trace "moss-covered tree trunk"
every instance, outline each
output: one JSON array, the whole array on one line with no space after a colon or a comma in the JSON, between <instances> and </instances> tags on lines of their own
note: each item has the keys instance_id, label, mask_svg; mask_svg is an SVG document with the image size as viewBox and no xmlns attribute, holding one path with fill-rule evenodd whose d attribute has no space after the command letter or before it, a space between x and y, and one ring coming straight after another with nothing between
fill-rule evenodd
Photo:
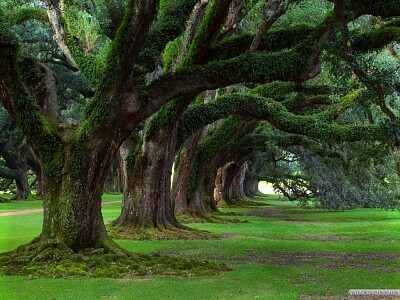
<instances>
[{"instance_id":1,"label":"moss-covered tree trunk","mask_svg":"<svg viewBox=\"0 0 400 300\"><path fill-rule=\"evenodd\" d=\"M250 198L256 196L258 191L258 186L259 182L258 180L253 178L250 176L246 176L243 186L244 188L244 192L247 198Z\"/></svg>"},{"instance_id":2,"label":"moss-covered tree trunk","mask_svg":"<svg viewBox=\"0 0 400 300\"><path fill-rule=\"evenodd\" d=\"M158 131L144 138L141 144L137 146L138 150L135 156L125 164L124 191L124 197L122 211L120 217L113 223L116 225L129 225L139 229L147 229L156 228L161 230L166 229L174 230L182 227L176 220L174 215L170 192L171 186L171 174L176 148L176 125L166 131Z\"/></svg>"},{"instance_id":3,"label":"moss-covered tree trunk","mask_svg":"<svg viewBox=\"0 0 400 300\"><path fill-rule=\"evenodd\" d=\"M237 171L238 167L235 162L229 162L218 170L218 175L216 180L217 184L216 185L216 189L215 194L216 192L219 202L218 200L218 205L223 205L225 204L230 205L234 205L235 202L229 196L229 189L231 185L233 179Z\"/></svg>"},{"instance_id":4,"label":"moss-covered tree trunk","mask_svg":"<svg viewBox=\"0 0 400 300\"><path fill-rule=\"evenodd\" d=\"M250 198L256 195L258 190L258 185L259 181L252 175L257 173L257 168L255 164L254 160L249 160L248 162L247 160L248 168L243 183L243 187L244 193L247 198Z\"/></svg>"},{"instance_id":5,"label":"moss-covered tree trunk","mask_svg":"<svg viewBox=\"0 0 400 300\"><path fill-rule=\"evenodd\" d=\"M43 180L44 196L43 200L44 212L43 230L40 236L40 240L54 239L62 242L75 251L87 248L111 245L104 224L101 211L101 199L104 183L113 157L116 150L115 146L108 144L107 147L103 141L86 147L84 152L71 145L66 145L59 149L65 149L54 153L53 160L64 161L60 173L54 173L46 161L41 161L44 172Z\"/></svg>"},{"instance_id":6,"label":"moss-covered tree trunk","mask_svg":"<svg viewBox=\"0 0 400 300\"><path fill-rule=\"evenodd\" d=\"M245 200L246 196L244 190L244 186L243 186L246 174L247 169L247 165L245 162L237 171L232 181L230 188L230 197L234 200L236 201Z\"/></svg>"},{"instance_id":7,"label":"moss-covered tree trunk","mask_svg":"<svg viewBox=\"0 0 400 300\"><path fill-rule=\"evenodd\" d=\"M207 219L209 219L206 208L204 198L205 190L204 184L204 179L203 175L200 179L200 182L197 187L193 194L189 197L189 199L186 213L192 216Z\"/></svg>"},{"instance_id":8,"label":"moss-covered tree trunk","mask_svg":"<svg viewBox=\"0 0 400 300\"><path fill-rule=\"evenodd\" d=\"M200 139L202 135L202 130L199 130L189 138L181 150L179 155L179 159L176 163L174 171L172 189L171 194L174 205L174 209L175 213L180 214L184 214L187 212L188 198L188 191L190 179L190 176L195 160L197 144Z\"/></svg>"}]
</instances>

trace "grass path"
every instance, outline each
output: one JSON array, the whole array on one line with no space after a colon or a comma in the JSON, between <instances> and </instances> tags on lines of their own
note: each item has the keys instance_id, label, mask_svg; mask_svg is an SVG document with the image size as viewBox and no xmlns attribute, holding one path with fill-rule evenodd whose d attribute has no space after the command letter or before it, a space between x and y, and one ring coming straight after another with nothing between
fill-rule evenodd
<instances>
[{"instance_id":1,"label":"grass path","mask_svg":"<svg viewBox=\"0 0 400 300\"><path fill-rule=\"evenodd\" d=\"M43 212L43 209L41 208L37 209L28 209L16 211L6 212L0 213L0 217L8 216L21 215L34 213L38 213ZM108 201L106 202L102 202L102 205L106 205L118 203L121 203L121 201Z\"/></svg>"}]
</instances>

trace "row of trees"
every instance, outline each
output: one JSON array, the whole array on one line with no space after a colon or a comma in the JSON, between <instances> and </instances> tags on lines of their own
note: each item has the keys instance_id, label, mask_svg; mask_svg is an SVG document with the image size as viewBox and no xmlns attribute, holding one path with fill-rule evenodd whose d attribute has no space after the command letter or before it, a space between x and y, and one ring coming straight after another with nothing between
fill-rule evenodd
<instances>
[{"instance_id":1,"label":"row of trees","mask_svg":"<svg viewBox=\"0 0 400 300\"><path fill-rule=\"evenodd\" d=\"M149 0L80 1L76 0L10 1L3 3L0 27L0 96L5 107L24 135L41 167L44 211L43 232L33 243L39 254L43 244L52 241L76 252L94 247L120 251L107 235L101 213L101 196L108 173L118 154L121 158L122 183L124 195L121 216L112 224L126 230L149 228L180 230L186 229L176 218L177 213L213 221L218 202L230 203L255 193L258 180L266 178L283 183L282 175L266 172L271 161L276 168L275 146L300 159L309 176L301 179L305 185L317 182L310 177L316 168L329 165L322 159L343 153L350 155L368 140L378 156L393 157L397 165L398 123L396 114L389 104L399 87L392 71L381 76L382 69L396 66L396 50L392 43L398 40L400 9L395 1L287 1L192 0L157 1ZM367 58L380 59L385 54L385 64L373 66ZM319 184L308 190L327 198ZM41 49L37 40L30 40L31 36L47 40L47 46ZM350 143L339 151L330 149L334 143ZM36 31L35 35L24 36L25 24ZM308 24L298 22L304 16L306 11ZM370 170L372 162L359 170ZM345 117L348 110L357 117ZM317 154L322 158L316 161L311 153ZM381 49L389 49L391 54L383 53ZM285 172L285 177L298 175Z\"/></svg>"}]
</instances>

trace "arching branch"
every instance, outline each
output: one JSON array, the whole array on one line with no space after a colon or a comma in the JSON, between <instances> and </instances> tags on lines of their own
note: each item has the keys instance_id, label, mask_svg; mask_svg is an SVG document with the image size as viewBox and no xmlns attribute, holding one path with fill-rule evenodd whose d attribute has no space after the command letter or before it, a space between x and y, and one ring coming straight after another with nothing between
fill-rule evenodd
<instances>
[{"instance_id":1,"label":"arching branch","mask_svg":"<svg viewBox=\"0 0 400 300\"><path fill-rule=\"evenodd\" d=\"M205 122L210 123L214 121L233 114L237 114L251 117L266 120L277 129L290 133L306 135L310 137L324 140L335 141L377 140L386 142L390 140L389 133L384 130L383 126L377 125L340 125L324 123L323 121L327 116L323 114L315 116L299 116L291 113L281 104L267 98L249 95L232 94L222 96L218 99L210 103L198 105L193 107L186 112L181 123L180 140L184 140L187 135L197 128L204 126ZM353 95L352 98L359 95Z\"/></svg>"}]
</instances>

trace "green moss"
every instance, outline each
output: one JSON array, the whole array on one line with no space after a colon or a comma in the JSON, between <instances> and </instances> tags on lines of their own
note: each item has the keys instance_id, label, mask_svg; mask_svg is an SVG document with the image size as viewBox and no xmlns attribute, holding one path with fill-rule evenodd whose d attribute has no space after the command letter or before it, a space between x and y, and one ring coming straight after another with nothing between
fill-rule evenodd
<instances>
[{"instance_id":1,"label":"green moss","mask_svg":"<svg viewBox=\"0 0 400 300\"><path fill-rule=\"evenodd\" d=\"M150 137L154 135L157 131L165 129L175 123L179 113L179 108L181 105L182 99L175 99L162 106L162 107L152 118L149 122L146 129L146 136Z\"/></svg>"},{"instance_id":2,"label":"green moss","mask_svg":"<svg viewBox=\"0 0 400 300\"><path fill-rule=\"evenodd\" d=\"M153 24L147 37L144 46L139 54L138 63L141 67L143 73L152 72L155 68L161 57L161 53L169 42L177 38L183 31L185 27L185 24L194 6L197 2L197 0L178 0L168 1L160 1L159 15L154 24Z\"/></svg>"},{"instance_id":3,"label":"green moss","mask_svg":"<svg viewBox=\"0 0 400 300\"><path fill-rule=\"evenodd\" d=\"M266 98L250 95L246 96L241 94L231 94L225 95L210 103L194 106L186 112L182 121L182 132L179 136L182 140L184 135L202 124L207 124L232 114L243 114L266 120L273 124L277 128L292 133L297 133L324 140L335 141L375 140L384 141L388 141L388 132L380 125L338 125L325 123L333 116L339 113L344 109L352 105L356 99L361 95L359 90L346 96L338 104L333 106L330 110L313 116L300 116L290 113L283 104Z\"/></svg>"},{"instance_id":4,"label":"green moss","mask_svg":"<svg viewBox=\"0 0 400 300\"><path fill-rule=\"evenodd\" d=\"M252 92L259 95L264 97L281 98L285 97L286 95L295 91L296 89L296 83L292 82L286 82L276 81L274 82L268 83L260 85L253 89Z\"/></svg>"},{"instance_id":5,"label":"green moss","mask_svg":"<svg viewBox=\"0 0 400 300\"><path fill-rule=\"evenodd\" d=\"M49 20L46 12L44 9L28 7L24 7L26 8L22 8L17 11L11 16L12 22L17 23L15 24L20 24L26 21L31 20L35 20L47 25L49 25Z\"/></svg>"},{"instance_id":6,"label":"green moss","mask_svg":"<svg viewBox=\"0 0 400 300\"><path fill-rule=\"evenodd\" d=\"M39 277L62 278L95 277L122 278L137 276L162 275L189 276L193 276L218 274L230 270L226 265L218 263L196 260L185 259L167 256L162 256L158 254L151 255L137 254L126 252L121 252L121 254L112 253L108 253L106 248L90 249L75 253L70 250L58 241L53 240L36 244L32 244L27 246L23 246L14 251L4 253L0 255L0 274L5 275L19 275L28 276L35 278Z\"/></svg>"},{"instance_id":7,"label":"green moss","mask_svg":"<svg viewBox=\"0 0 400 300\"><path fill-rule=\"evenodd\" d=\"M392 42L400 42L400 28L396 27L382 27L377 29L376 29L363 33L357 35L353 37L351 43L354 50L362 52L369 51L380 50Z\"/></svg>"},{"instance_id":8,"label":"green moss","mask_svg":"<svg viewBox=\"0 0 400 300\"><path fill-rule=\"evenodd\" d=\"M175 63L176 65L177 59L178 57L182 47L183 47L183 36L181 36L170 42L166 45L163 55L163 69L164 73L171 71L174 66Z\"/></svg>"},{"instance_id":9,"label":"green moss","mask_svg":"<svg viewBox=\"0 0 400 300\"><path fill-rule=\"evenodd\" d=\"M294 47L300 43L304 42L313 31L315 28L305 24L282 29L273 29L268 32L265 37L263 37L260 43L259 50L262 51L266 50L271 51L279 51L285 49L289 49ZM246 52L249 48L255 36L247 33L243 33L226 38L210 49L209 58L211 60L232 58Z\"/></svg>"},{"instance_id":10,"label":"green moss","mask_svg":"<svg viewBox=\"0 0 400 300\"><path fill-rule=\"evenodd\" d=\"M40 154L41 158L44 162L44 171L49 178L53 178L56 182L60 182L62 174L61 173L64 163L64 146L57 135L57 125L53 117L46 117L40 114L37 105L32 101L28 95L24 93L15 103L15 109L20 112L18 113L17 123L19 127L24 133L36 152Z\"/></svg>"},{"instance_id":11,"label":"green moss","mask_svg":"<svg viewBox=\"0 0 400 300\"><path fill-rule=\"evenodd\" d=\"M103 76L106 68L107 62L107 56L106 54L109 50L109 43L106 43L103 47L102 51L97 55L89 54L85 54L79 45L78 40L73 36L67 36L67 44L72 54L74 60L80 70L85 77L93 84L98 84Z\"/></svg>"}]
</instances>

